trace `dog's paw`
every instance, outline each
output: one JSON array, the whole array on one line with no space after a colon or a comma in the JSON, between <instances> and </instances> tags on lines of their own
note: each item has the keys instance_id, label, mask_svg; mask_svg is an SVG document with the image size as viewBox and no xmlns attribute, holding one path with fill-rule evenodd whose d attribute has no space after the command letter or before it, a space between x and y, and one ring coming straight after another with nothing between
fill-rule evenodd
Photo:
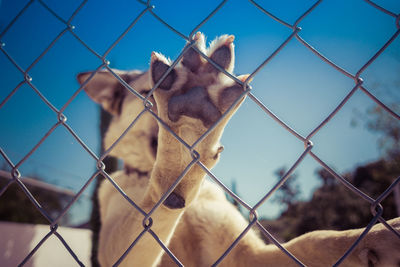
<instances>
[{"instance_id":1,"label":"dog's paw","mask_svg":"<svg viewBox=\"0 0 400 267\"><path fill-rule=\"evenodd\" d=\"M195 129L197 133L203 132L219 120L222 116L236 100L241 99L229 115L232 115L244 98L240 96L244 93L243 86L229 78L217 68L207 61L193 48L189 48L185 53L181 61L168 74L164 79L162 79L167 70L170 68L171 62L166 58L160 54L153 52L151 58L150 76L152 85L159 85L154 94L157 106L158 114L172 129L176 129L182 126L190 126ZM196 42L195 46L210 58L223 69L232 74L234 66L234 47L233 43L234 37L231 35L224 35L213 41L208 49L205 46L204 36L200 33L197 33L194 38ZM244 75L236 77L241 81L245 81L249 75Z\"/></svg>"}]
</instances>

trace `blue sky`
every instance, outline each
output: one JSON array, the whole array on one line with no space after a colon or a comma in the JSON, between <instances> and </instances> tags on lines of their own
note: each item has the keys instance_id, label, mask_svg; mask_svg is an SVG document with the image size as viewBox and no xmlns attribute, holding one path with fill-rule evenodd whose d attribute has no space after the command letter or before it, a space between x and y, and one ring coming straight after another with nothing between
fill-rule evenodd
<instances>
[{"instance_id":1,"label":"blue sky","mask_svg":"<svg viewBox=\"0 0 400 267\"><path fill-rule=\"evenodd\" d=\"M335 70L312 53L294 38L280 53L256 75L252 83L253 94L280 118L304 137L308 135L340 102L354 86L354 81ZM304 145L267 115L248 98L228 126L222 140L225 147L220 163L212 171L228 186L235 179L239 195L253 206L276 182L275 171L282 166L290 167L304 150ZM396 31L395 19L377 10L361 0L332 0L323 2L298 25L302 28L300 36L332 61L353 74L365 64ZM268 17L248 1L231 0L227 2L220 11L200 28L210 41L219 35L227 33L236 35L236 74L251 73L291 34L291 30ZM313 152L340 173L352 170L355 166L380 158L380 152L376 146L377 135L369 132L362 123L357 127L351 127L351 121L356 117L355 110L363 112L375 103L359 90L330 122L312 138L314 145ZM23 85L0 110L0 146L15 164L22 159L57 121L57 116L28 85ZM81 45L70 32L66 32L29 72L32 82L57 109L61 108L79 87L75 78L77 73L97 68L102 62ZM23 175L35 175L48 182L77 191L95 171L95 161L63 127L58 127L19 169ZM108 55L112 67L122 69L147 69L152 51L158 51L175 60L185 43L185 41L156 20L150 13L146 13ZM72 21L74 32L96 52L102 55L145 7L136 1L88 1ZM1 39L5 51L25 70L62 30L66 27L37 2L33 2L27 10ZM393 86L399 80L400 66L400 40L398 37L362 75L365 87L387 104L391 103L390 92L398 89ZM161 1L152 1L155 13L186 36L218 5L217 1ZM65 110L68 123L93 152L99 154L99 108L82 91ZM286 0L282 1L257 1L262 7L291 24L315 2ZM4 54L0 52L0 102L23 80L23 75L13 66ZM296 171L304 198L308 197L319 183L314 170L321 167L308 155ZM0 31L4 28L28 1L0 1ZM66 21L81 1L54 1L43 1ZM89 198L85 197L75 206L74 221L79 222L87 219ZM272 217L279 213L279 206L269 201L259 208L261 216ZM396 0L376 2L398 15L400 11L400 2Z\"/></svg>"}]
</instances>

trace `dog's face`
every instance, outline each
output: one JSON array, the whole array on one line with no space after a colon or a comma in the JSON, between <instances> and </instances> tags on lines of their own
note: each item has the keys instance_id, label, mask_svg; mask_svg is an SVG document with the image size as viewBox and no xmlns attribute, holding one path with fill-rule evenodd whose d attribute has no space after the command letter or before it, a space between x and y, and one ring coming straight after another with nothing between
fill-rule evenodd
<instances>
[{"instance_id":1,"label":"dog's face","mask_svg":"<svg viewBox=\"0 0 400 267\"><path fill-rule=\"evenodd\" d=\"M113 115L112 120L106 133L104 140L104 146L106 150L113 144L144 109L143 101L127 90L108 70L97 72L84 88L87 94L96 102L100 104L108 112ZM155 160L157 145L158 126L156 121L150 113L144 112L127 133L111 151L110 154L124 160L124 163L137 169L143 172L147 172L151 170ZM138 71L125 72L125 71L114 70L122 79L138 92L145 96L150 90L150 82L148 72L143 73ZM78 74L78 80L81 84L85 82L92 72ZM156 108L154 105L154 110L156 113ZM149 98L153 103L156 102Z\"/></svg>"}]
</instances>

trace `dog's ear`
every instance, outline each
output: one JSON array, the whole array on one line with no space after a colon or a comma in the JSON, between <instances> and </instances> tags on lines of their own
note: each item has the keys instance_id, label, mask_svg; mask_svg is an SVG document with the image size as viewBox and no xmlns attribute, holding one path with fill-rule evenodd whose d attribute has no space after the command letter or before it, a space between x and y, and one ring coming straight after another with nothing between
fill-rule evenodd
<instances>
[{"instance_id":1,"label":"dog's ear","mask_svg":"<svg viewBox=\"0 0 400 267\"><path fill-rule=\"evenodd\" d=\"M160 54L155 52L152 52L151 57L150 76L151 84L152 88L161 78L168 69L170 66L170 61ZM173 68L158 87L161 89L165 90L169 90L171 88L175 81L177 77L176 71Z\"/></svg>"},{"instance_id":2,"label":"dog's ear","mask_svg":"<svg viewBox=\"0 0 400 267\"><path fill-rule=\"evenodd\" d=\"M85 86L84 89L90 98L101 105L105 110L114 115L120 114L123 101L128 90L115 78L113 74L106 70L103 70L96 73ZM116 73L128 84L132 77L130 76L137 76L137 73L130 73L125 71L113 70ZM84 72L77 75L77 79L80 84L82 84L91 76L92 72Z\"/></svg>"},{"instance_id":3,"label":"dog's ear","mask_svg":"<svg viewBox=\"0 0 400 267\"><path fill-rule=\"evenodd\" d=\"M228 72L232 73L234 65L234 45L233 43L234 39L234 35L223 35L211 43L209 49L209 57L217 64ZM206 70L210 72L218 72L220 71L211 64L212 63L206 62Z\"/></svg>"}]
</instances>

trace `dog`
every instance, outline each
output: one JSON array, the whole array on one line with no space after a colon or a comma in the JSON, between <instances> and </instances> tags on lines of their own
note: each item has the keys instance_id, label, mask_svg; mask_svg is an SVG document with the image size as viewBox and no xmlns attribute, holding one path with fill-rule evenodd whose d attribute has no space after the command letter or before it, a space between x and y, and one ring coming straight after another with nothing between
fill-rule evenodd
<instances>
[{"instance_id":1,"label":"dog","mask_svg":"<svg viewBox=\"0 0 400 267\"><path fill-rule=\"evenodd\" d=\"M247 83L249 75L234 76L236 81L226 76L221 69L233 74L234 64L234 35L224 35L217 38L207 48L203 33L196 33L193 38L195 48L211 58L215 65L206 60L192 47L188 47L177 65L170 69L171 61L159 53L152 52L149 71L112 71L146 99L140 98L129 92L109 70L101 70L88 80L92 73L85 72L78 75L78 81L83 85L87 95L114 116L104 139L105 148L110 148L132 121L138 116L133 126L109 153L123 160L125 165L124 169L111 174L114 181L145 213L150 212L177 179L184 174L183 178L158 208L153 211L150 220L129 203L110 181L106 179L99 188L99 198L101 223L98 259L102 266L110 266L116 263L137 237L142 236L119 264L123 266L176 266L173 260L167 255L154 237L144 230L148 226L184 266L211 266L225 251L247 226L248 222L228 200L218 186L204 179L205 173L198 161L209 169L216 164L223 149L219 141L226 125L245 98L243 83ZM317 231L305 234L282 245L307 266L332 266L361 234L363 229L344 231ZM381 224L377 224L372 229L340 266L400 266L400 239ZM219 266L298 266L295 262L274 245L266 245L254 230L250 229L240 241L221 262ZM400 231L400 218L388 221L396 231ZM195 143L194 152L189 148ZM151 89L156 85L156 89L150 94Z\"/></svg>"}]
</instances>

